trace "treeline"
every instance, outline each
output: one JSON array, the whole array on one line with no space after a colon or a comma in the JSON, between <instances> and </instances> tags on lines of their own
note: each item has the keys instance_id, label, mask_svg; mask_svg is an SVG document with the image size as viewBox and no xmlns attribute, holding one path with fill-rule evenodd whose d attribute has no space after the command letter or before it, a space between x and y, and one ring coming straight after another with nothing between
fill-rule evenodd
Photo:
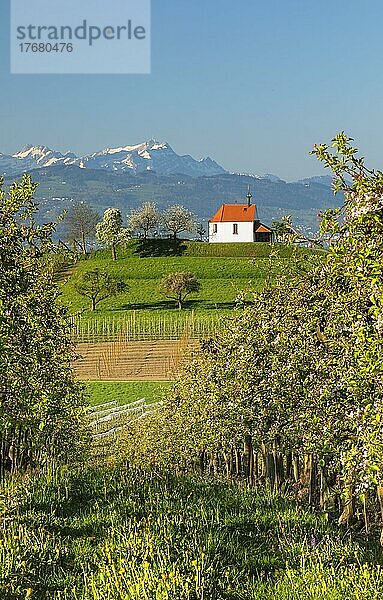
<instances>
[{"instance_id":1,"label":"treeline","mask_svg":"<svg viewBox=\"0 0 383 600\"><path fill-rule=\"evenodd\" d=\"M367 530L383 520L383 391L382 369L383 297L383 173L368 170L343 132L333 140L334 152L326 145L315 146L313 152L335 174L334 187L345 191L345 203L340 209L324 212L322 226L322 235L333 240L325 260L314 253L310 259L296 257L295 266L281 278L271 278L264 291L254 296L253 302L224 323L216 335L202 344L201 351L190 357L173 389L161 409L128 431L120 444L128 463L163 466L178 471L198 469L205 473L247 478L251 485L268 485L275 489L294 491L297 497L334 514L342 524L361 517Z\"/></svg>"},{"instance_id":2,"label":"treeline","mask_svg":"<svg viewBox=\"0 0 383 600\"><path fill-rule=\"evenodd\" d=\"M197 224L195 215L188 209L180 205L169 206L162 214L154 202L145 202L138 208L130 212L127 216L127 226L123 225L124 220L120 210L116 208L110 208L105 211L103 217L88 204L76 201L63 217L66 241L72 245L75 251L80 251L86 255L89 244L95 241L101 245L112 249L112 255L115 260L117 246L135 236L141 237L145 240L151 236L156 237L165 235L175 240L180 233L197 233L201 240L205 237L206 231L202 224Z\"/></svg>"}]
</instances>

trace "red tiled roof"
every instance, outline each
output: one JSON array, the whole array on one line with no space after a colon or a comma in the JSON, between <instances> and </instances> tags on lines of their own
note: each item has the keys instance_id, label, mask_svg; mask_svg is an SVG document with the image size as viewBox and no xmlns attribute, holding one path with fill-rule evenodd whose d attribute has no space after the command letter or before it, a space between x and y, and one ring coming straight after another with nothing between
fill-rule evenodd
<instances>
[{"instance_id":1,"label":"red tiled roof","mask_svg":"<svg viewBox=\"0 0 383 600\"><path fill-rule=\"evenodd\" d=\"M273 231L270 229L266 226L262 224L260 224L260 225L255 231L255 233L270 233Z\"/></svg>"},{"instance_id":2,"label":"red tiled roof","mask_svg":"<svg viewBox=\"0 0 383 600\"><path fill-rule=\"evenodd\" d=\"M223 204L217 212L209 222L252 222L256 220L256 205L252 204L249 207L248 204Z\"/></svg>"}]
</instances>

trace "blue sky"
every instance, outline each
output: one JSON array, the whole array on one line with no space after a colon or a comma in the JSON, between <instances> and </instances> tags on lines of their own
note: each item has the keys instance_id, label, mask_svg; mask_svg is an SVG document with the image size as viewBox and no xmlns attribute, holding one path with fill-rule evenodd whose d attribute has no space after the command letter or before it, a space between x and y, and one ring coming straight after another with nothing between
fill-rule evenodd
<instances>
[{"instance_id":1,"label":"blue sky","mask_svg":"<svg viewBox=\"0 0 383 600\"><path fill-rule=\"evenodd\" d=\"M178 153L189 153L198 158L209 155L229 170L259 173L272 172L288 180L320 173L322 168L307 154L314 143L328 140L340 130L345 130L354 137L371 166L382 168L383 106L383 37L381 30L383 19L383 3L379 0L303 0L152 0L152 73L148 75L9 75L9 27L8 0L2 0L0 20L0 152L11 153L27 143L41 144L82 154L108 147L133 144L152 137L169 142Z\"/></svg>"}]
</instances>

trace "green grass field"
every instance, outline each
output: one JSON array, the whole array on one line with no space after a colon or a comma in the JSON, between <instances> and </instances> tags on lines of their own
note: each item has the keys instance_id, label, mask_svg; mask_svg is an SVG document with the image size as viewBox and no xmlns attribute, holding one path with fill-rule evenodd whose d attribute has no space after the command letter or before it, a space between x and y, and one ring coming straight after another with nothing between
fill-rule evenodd
<instances>
[{"instance_id":1,"label":"green grass field","mask_svg":"<svg viewBox=\"0 0 383 600\"><path fill-rule=\"evenodd\" d=\"M119 404L123 404L144 398L148 402L152 402L160 399L162 395L172 384L171 382L141 381L91 381L86 383L86 390L90 404L95 405L106 403L111 401L115 401Z\"/></svg>"},{"instance_id":2,"label":"green grass field","mask_svg":"<svg viewBox=\"0 0 383 600\"><path fill-rule=\"evenodd\" d=\"M90 317L123 319L134 311L140 311L141 315L175 314L178 312L173 302L165 298L158 289L160 281L166 274L179 271L191 271L202 284L201 292L190 297L185 306L184 312L194 311L196 315L227 314L231 312L240 293L261 289L269 272L269 255L272 247L267 244L212 244L193 242L149 241L145 244L133 239L126 249L119 249L117 261L112 261L108 250L98 251L87 259L77 263L74 274L62 287L62 302L69 307L71 313L76 313L86 308L83 321ZM87 300L76 292L74 285L83 272L95 268L106 271L125 281L129 287L128 291L114 298L107 299L99 304L95 313L91 314ZM279 246L279 255L276 261L276 272L284 272L288 264L292 263L296 256L310 256L314 252L306 249Z\"/></svg>"},{"instance_id":3,"label":"green grass field","mask_svg":"<svg viewBox=\"0 0 383 600\"><path fill-rule=\"evenodd\" d=\"M378 546L329 522L326 514L316 514L283 496L251 489L241 484L197 477L177 477L163 473L154 474L115 468L83 468L79 470L56 472L38 476L3 491L1 506L0 597L9 600L29 598L60 600L379 600L383 593L382 552Z\"/></svg>"}]
</instances>

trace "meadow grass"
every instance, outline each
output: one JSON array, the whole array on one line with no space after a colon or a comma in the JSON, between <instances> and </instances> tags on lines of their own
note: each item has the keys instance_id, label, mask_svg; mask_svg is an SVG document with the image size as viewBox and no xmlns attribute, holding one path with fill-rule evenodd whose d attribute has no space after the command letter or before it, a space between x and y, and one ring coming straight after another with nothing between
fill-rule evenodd
<instances>
[{"instance_id":1,"label":"meadow grass","mask_svg":"<svg viewBox=\"0 0 383 600\"><path fill-rule=\"evenodd\" d=\"M135 310L152 314L158 312L171 314L178 313L174 302L165 298L159 290L160 281L166 274L181 271L191 271L200 282L202 287L200 292L189 297L183 310L204 313L217 310L226 312L234 307L237 296L243 290L261 290L266 274L265 259L261 259L258 265L253 264L253 259L239 258L176 257L166 258L121 258L116 261L97 257L86 261L78 262L74 275L62 288L62 300L71 312L77 312L86 307L86 311L90 316L102 318L107 316L114 317L123 316ZM83 272L98 268L125 281L129 287L127 291L113 298L109 298L98 305L96 310L91 316L87 301L76 292L74 286Z\"/></svg>"},{"instance_id":2,"label":"meadow grass","mask_svg":"<svg viewBox=\"0 0 383 600\"><path fill-rule=\"evenodd\" d=\"M378 600L383 592L382 553L378 546L329 522L326 514L317 514L280 495L248 488L240 484L194 476L178 477L164 473L130 471L123 468L83 468L79 470L58 470L14 484L4 491L2 499L0 570L1 598L16 600L28 597L73 600L326 600Z\"/></svg>"},{"instance_id":3,"label":"meadow grass","mask_svg":"<svg viewBox=\"0 0 383 600\"><path fill-rule=\"evenodd\" d=\"M172 385L172 382L160 381L90 381L85 384L89 402L92 405L96 405L116 401L119 405L145 398L148 403L150 403L160 399L164 391Z\"/></svg>"},{"instance_id":4,"label":"meadow grass","mask_svg":"<svg viewBox=\"0 0 383 600\"><path fill-rule=\"evenodd\" d=\"M201 292L190 297L185 304L184 313L192 311L199 317L220 314L230 314L240 293L249 293L262 289L270 271L269 256L274 247L268 244L212 244L193 242L174 242L167 240L149 241L145 244L137 240L131 240L126 248L118 248L118 257L116 261L111 260L110 251L105 249L96 252L84 260L80 260L76 265L74 273L61 287L62 301L69 309L71 313L78 313L85 309L82 318L83 322L90 318L102 319L110 318L123 320L134 311L139 311L141 315L173 315L178 313L175 303L162 295L159 289L160 280L169 273L181 271L191 271L202 284ZM75 286L82 273L94 269L101 269L125 281L129 288L126 292L101 302L93 314L89 309L89 302L77 293ZM319 255L316 251L278 245L278 256L275 260L275 276L287 270L297 257Z\"/></svg>"}]
</instances>

